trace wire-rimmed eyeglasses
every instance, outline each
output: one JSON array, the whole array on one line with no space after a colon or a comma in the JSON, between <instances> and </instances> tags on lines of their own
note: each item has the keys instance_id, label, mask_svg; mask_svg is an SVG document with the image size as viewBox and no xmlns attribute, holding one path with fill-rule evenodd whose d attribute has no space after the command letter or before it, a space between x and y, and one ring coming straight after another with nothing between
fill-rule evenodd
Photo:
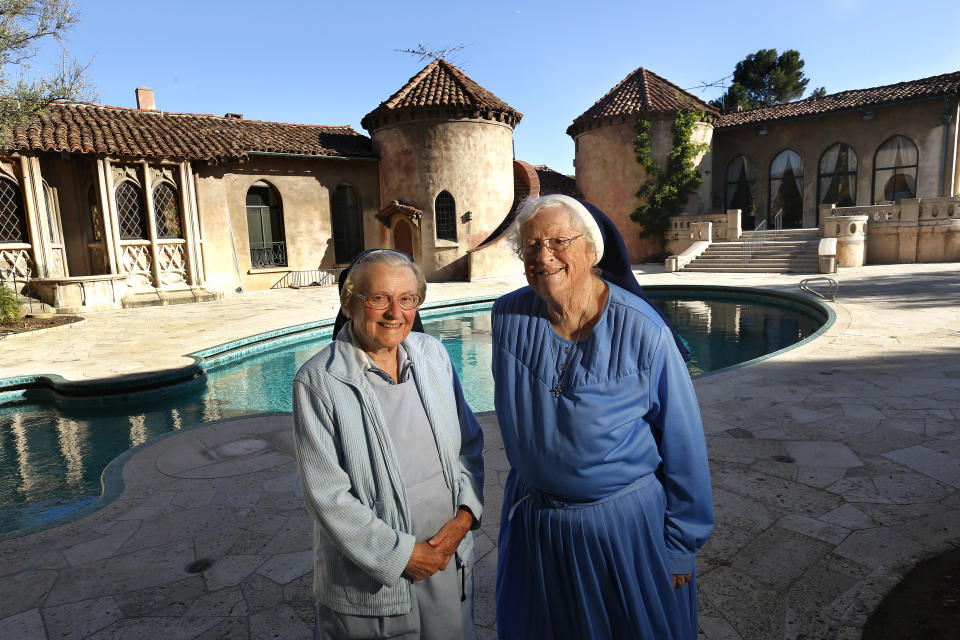
<instances>
[{"instance_id":1,"label":"wire-rimmed eyeglasses","mask_svg":"<svg viewBox=\"0 0 960 640\"><path fill-rule=\"evenodd\" d=\"M412 310L417 308L422 300L420 296L415 294L403 294L399 296L392 296L385 294L376 293L368 295L364 295L356 292L355 295L364 301L366 307L376 310L384 310L391 306L394 300L398 302L401 309L408 310Z\"/></svg>"},{"instance_id":2,"label":"wire-rimmed eyeglasses","mask_svg":"<svg viewBox=\"0 0 960 640\"><path fill-rule=\"evenodd\" d=\"M554 255L561 254L567 250L572 242L584 235L584 233L573 237L558 237L548 238L541 241L531 243L523 246L518 249L517 254L522 258L530 258L539 254L542 248L546 248L548 252Z\"/></svg>"}]
</instances>

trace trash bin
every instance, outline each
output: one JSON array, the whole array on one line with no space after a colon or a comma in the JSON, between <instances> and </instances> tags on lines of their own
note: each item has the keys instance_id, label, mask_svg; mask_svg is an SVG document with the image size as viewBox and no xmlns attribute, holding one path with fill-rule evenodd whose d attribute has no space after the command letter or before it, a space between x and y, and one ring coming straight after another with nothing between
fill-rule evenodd
<instances>
[{"instance_id":1,"label":"trash bin","mask_svg":"<svg viewBox=\"0 0 960 640\"><path fill-rule=\"evenodd\" d=\"M837 268L837 261L835 255L819 255L819 273L835 273Z\"/></svg>"}]
</instances>

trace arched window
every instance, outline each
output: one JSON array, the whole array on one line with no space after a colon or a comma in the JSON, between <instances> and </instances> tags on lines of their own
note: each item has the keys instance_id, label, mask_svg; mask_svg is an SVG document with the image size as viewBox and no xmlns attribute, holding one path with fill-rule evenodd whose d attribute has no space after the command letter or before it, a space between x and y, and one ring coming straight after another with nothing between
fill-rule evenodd
<instances>
[{"instance_id":1,"label":"arched window","mask_svg":"<svg viewBox=\"0 0 960 640\"><path fill-rule=\"evenodd\" d=\"M790 149L786 149L778 154L771 163L768 194L769 200L768 216L771 221L774 215L782 210L782 218L783 226L789 228L802 227L803 199L803 168L801 159L798 153Z\"/></svg>"},{"instance_id":2,"label":"arched window","mask_svg":"<svg viewBox=\"0 0 960 640\"><path fill-rule=\"evenodd\" d=\"M161 182L154 188L153 195L154 212L156 219L157 237L161 239L183 238L178 196L175 188L166 182Z\"/></svg>"},{"instance_id":3,"label":"arched window","mask_svg":"<svg viewBox=\"0 0 960 640\"><path fill-rule=\"evenodd\" d=\"M142 192L139 186L129 180L125 180L118 185L115 191L120 235L121 239L147 239L147 228L144 211Z\"/></svg>"},{"instance_id":4,"label":"arched window","mask_svg":"<svg viewBox=\"0 0 960 640\"><path fill-rule=\"evenodd\" d=\"M360 206L354 190L348 185L339 185L335 190L332 196L332 225L335 255L335 259L338 264L346 264L351 262L363 248L363 233Z\"/></svg>"},{"instance_id":5,"label":"arched window","mask_svg":"<svg viewBox=\"0 0 960 640\"><path fill-rule=\"evenodd\" d=\"M257 182L247 191L246 204L252 268L265 268L287 265L287 259L281 201L276 189L264 182Z\"/></svg>"},{"instance_id":6,"label":"arched window","mask_svg":"<svg viewBox=\"0 0 960 640\"><path fill-rule=\"evenodd\" d=\"M456 215L456 210L454 198L446 191L442 191L436 196L434 209L435 215L436 239L457 242Z\"/></svg>"},{"instance_id":7,"label":"arched window","mask_svg":"<svg viewBox=\"0 0 960 640\"><path fill-rule=\"evenodd\" d=\"M846 207L855 206L856 198L857 166L857 157L853 148L844 143L836 143L828 148L821 157L818 170L818 209L817 214L819 218L819 205L828 204L834 204L839 207Z\"/></svg>"},{"instance_id":8,"label":"arched window","mask_svg":"<svg viewBox=\"0 0 960 640\"><path fill-rule=\"evenodd\" d=\"M0 178L0 242L21 243L28 243L28 238L26 222L20 191L17 184L10 180Z\"/></svg>"},{"instance_id":9,"label":"arched window","mask_svg":"<svg viewBox=\"0 0 960 640\"><path fill-rule=\"evenodd\" d=\"M756 191L754 164L745 156L741 155L734 158L728 165L726 173L725 192L725 210L740 209L742 217L741 224L744 229L751 229L755 226L754 217L754 202Z\"/></svg>"},{"instance_id":10,"label":"arched window","mask_svg":"<svg viewBox=\"0 0 960 640\"><path fill-rule=\"evenodd\" d=\"M912 140L901 135L896 135L884 142L877 151L874 160L873 189L873 204L885 202L893 202L900 203L902 199L916 197L916 190L918 155L917 147Z\"/></svg>"}]
</instances>

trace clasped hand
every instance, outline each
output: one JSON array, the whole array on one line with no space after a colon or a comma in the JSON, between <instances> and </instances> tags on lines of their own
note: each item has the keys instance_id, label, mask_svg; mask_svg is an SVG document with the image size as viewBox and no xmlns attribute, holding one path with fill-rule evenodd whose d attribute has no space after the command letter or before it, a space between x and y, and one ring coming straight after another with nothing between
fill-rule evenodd
<instances>
[{"instance_id":1,"label":"clasped hand","mask_svg":"<svg viewBox=\"0 0 960 640\"><path fill-rule=\"evenodd\" d=\"M465 509L460 509L456 517L448 522L427 542L419 542L415 544L413 551L404 571L405 575L416 581L424 580L437 572L445 569L460 543L470 529L473 519L471 513Z\"/></svg>"}]
</instances>

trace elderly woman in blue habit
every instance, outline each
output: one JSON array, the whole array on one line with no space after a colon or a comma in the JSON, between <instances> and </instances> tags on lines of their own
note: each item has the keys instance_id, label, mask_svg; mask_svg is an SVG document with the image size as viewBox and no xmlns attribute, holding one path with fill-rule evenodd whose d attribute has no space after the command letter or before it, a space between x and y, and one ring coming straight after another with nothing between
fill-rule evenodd
<instances>
[{"instance_id":1,"label":"elderly woman in blue habit","mask_svg":"<svg viewBox=\"0 0 960 640\"><path fill-rule=\"evenodd\" d=\"M529 286L499 298L493 309L493 367L496 411L511 469L507 480L500 529L496 601L499 633L505 639L695 639L697 635L694 556L712 530L713 518L709 472L699 408L684 360L686 350L659 310L646 300L631 272L622 238L602 211L559 194L528 201L519 210L513 231Z\"/></svg>"},{"instance_id":2,"label":"elderly woman in blue habit","mask_svg":"<svg viewBox=\"0 0 960 640\"><path fill-rule=\"evenodd\" d=\"M373 250L358 256L342 283L341 298L343 321L334 341L301 367L293 383L293 415L298 465L307 508L314 519L314 592L317 614L314 638L326 640L363 639L449 640L473 638L472 607L472 533L481 515L483 482L482 433L465 400L450 359L440 341L417 331L417 308L425 297L426 283L420 270L405 254L389 250Z\"/></svg>"}]
</instances>

